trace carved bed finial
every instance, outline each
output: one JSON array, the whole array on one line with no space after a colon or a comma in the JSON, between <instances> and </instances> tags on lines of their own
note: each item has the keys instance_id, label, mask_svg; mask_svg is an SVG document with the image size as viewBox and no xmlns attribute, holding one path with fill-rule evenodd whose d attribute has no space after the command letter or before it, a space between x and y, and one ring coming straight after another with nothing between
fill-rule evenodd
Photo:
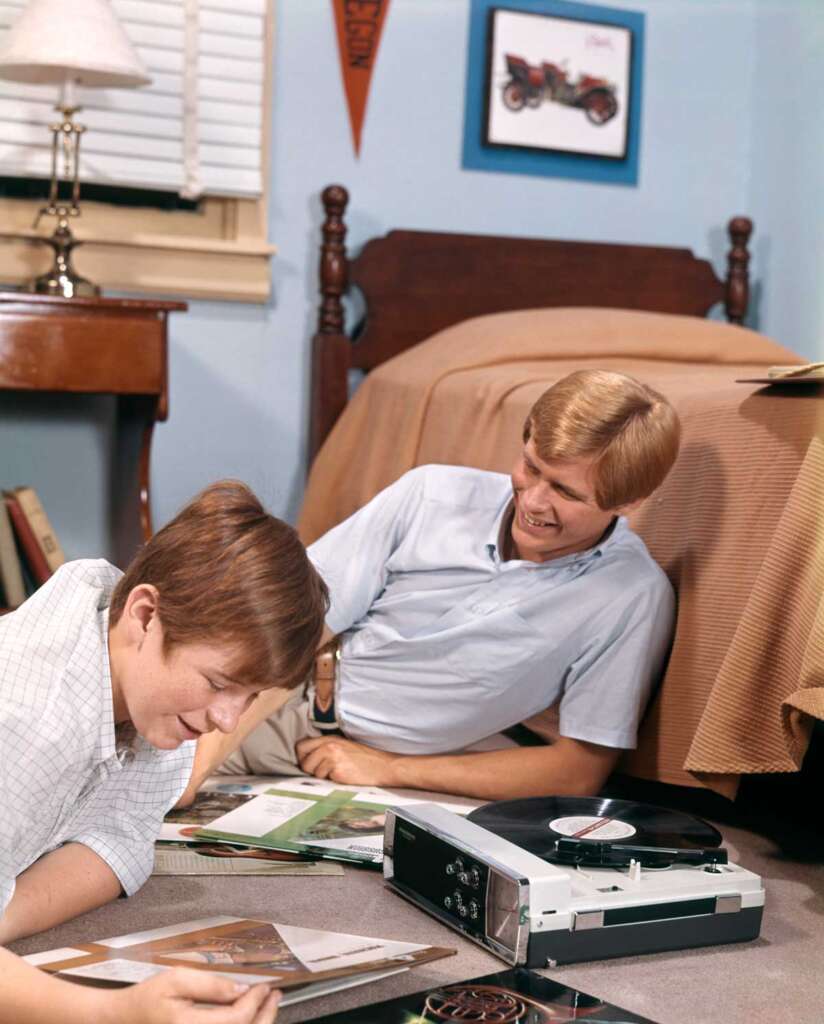
<instances>
[{"instance_id":1,"label":"carved bed finial","mask_svg":"<svg viewBox=\"0 0 824 1024\"><path fill-rule=\"evenodd\" d=\"M322 228L320 271L320 287L322 298L319 313L318 332L323 333L342 333L344 320L341 296L346 289L348 280L348 266L345 247L346 226L343 217L349 198L347 190L342 185L330 185L324 189L321 197L326 215Z\"/></svg>"},{"instance_id":2,"label":"carved bed finial","mask_svg":"<svg viewBox=\"0 0 824 1024\"><path fill-rule=\"evenodd\" d=\"M733 323L742 324L746 312L749 299L749 278L748 267L750 256L747 244L753 229L753 224L750 218L739 216L731 219L728 224L728 233L732 244L728 254L728 271L726 279L726 287L725 306L728 320Z\"/></svg>"}]
</instances>

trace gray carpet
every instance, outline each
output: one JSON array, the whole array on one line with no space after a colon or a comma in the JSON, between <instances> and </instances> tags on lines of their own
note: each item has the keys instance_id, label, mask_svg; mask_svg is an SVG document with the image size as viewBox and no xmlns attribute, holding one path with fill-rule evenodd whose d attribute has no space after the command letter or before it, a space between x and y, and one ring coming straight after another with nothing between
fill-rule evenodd
<instances>
[{"instance_id":1,"label":"gray carpet","mask_svg":"<svg viewBox=\"0 0 824 1024\"><path fill-rule=\"evenodd\" d=\"M776 1020L797 1024L820 1024L824 1016L824 862L804 862L797 852L806 848L798 842L791 857L782 852L782 830L769 837L749 829L719 824L732 859L765 877L767 901L761 936L754 942L567 966L543 973L665 1024L775 1024ZM12 944L16 953L29 953L215 914L269 918L283 923L455 947L457 955L380 982L284 1009L278 1019L286 1024L425 988L501 970L502 962L443 926L385 888L379 872L347 866L345 877L269 878L153 878L135 898L117 902L46 933Z\"/></svg>"}]
</instances>

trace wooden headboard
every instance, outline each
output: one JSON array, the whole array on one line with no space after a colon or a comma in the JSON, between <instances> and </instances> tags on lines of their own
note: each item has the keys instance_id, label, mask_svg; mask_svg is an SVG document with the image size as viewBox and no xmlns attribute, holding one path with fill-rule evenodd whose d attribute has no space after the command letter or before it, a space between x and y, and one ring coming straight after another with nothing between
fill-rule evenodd
<instances>
[{"instance_id":1,"label":"wooden headboard","mask_svg":"<svg viewBox=\"0 0 824 1024\"><path fill-rule=\"evenodd\" d=\"M717 303L723 301L728 321L741 324L746 313L749 291L747 246L753 223L746 217L734 217L727 226L731 242L726 280L720 281L709 262L682 248L397 230L368 242L356 258L346 257L344 214L349 198L346 188L331 184L321 193L326 216L322 228L319 325L313 340L309 455L312 459L348 401L348 372L354 368L366 372L440 330L473 316L526 308L569 306L609 307L703 316ZM366 313L351 335L345 332L342 298L352 284L362 291Z\"/></svg>"}]
</instances>

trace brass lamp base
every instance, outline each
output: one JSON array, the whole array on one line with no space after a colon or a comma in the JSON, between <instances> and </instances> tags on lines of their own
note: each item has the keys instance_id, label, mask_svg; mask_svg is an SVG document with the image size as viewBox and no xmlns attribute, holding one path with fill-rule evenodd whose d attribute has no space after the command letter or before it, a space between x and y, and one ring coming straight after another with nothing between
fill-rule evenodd
<instances>
[{"instance_id":1,"label":"brass lamp base","mask_svg":"<svg viewBox=\"0 0 824 1024\"><path fill-rule=\"evenodd\" d=\"M66 220L61 217L52 236L42 240L53 247L55 256L54 263L50 270L28 282L25 291L68 298L81 297L96 297L100 295L100 288L75 272L71 262L71 253L80 243L74 237Z\"/></svg>"}]
</instances>

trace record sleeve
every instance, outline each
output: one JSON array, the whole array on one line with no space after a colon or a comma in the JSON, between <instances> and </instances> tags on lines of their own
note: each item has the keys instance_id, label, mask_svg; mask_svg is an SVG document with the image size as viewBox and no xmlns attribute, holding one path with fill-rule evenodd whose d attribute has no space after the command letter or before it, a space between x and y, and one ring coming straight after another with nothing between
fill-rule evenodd
<instances>
[{"instance_id":1,"label":"record sleeve","mask_svg":"<svg viewBox=\"0 0 824 1024\"><path fill-rule=\"evenodd\" d=\"M643 1017L524 968L516 968L461 982L453 983L338 1013L307 1019L306 1024L432 1024L453 1021L462 1023L487 1021L499 1024L560 1024L573 1021L577 1024L656 1024L649 1018Z\"/></svg>"},{"instance_id":2,"label":"record sleeve","mask_svg":"<svg viewBox=\"0 0 824 1024\"><path fill-rule=\"evenodd\" d=\"M43 971L74 982L109 988L129 986L180 967L211 973L244 985L263 983L284 989L283 1005L376 980L455 953L455 949L286 925L265 920L217 916L81 944L26 956L25 960ZM204 1019L211 1012L203 1009Z\"/></svg>"}]
</instances>

